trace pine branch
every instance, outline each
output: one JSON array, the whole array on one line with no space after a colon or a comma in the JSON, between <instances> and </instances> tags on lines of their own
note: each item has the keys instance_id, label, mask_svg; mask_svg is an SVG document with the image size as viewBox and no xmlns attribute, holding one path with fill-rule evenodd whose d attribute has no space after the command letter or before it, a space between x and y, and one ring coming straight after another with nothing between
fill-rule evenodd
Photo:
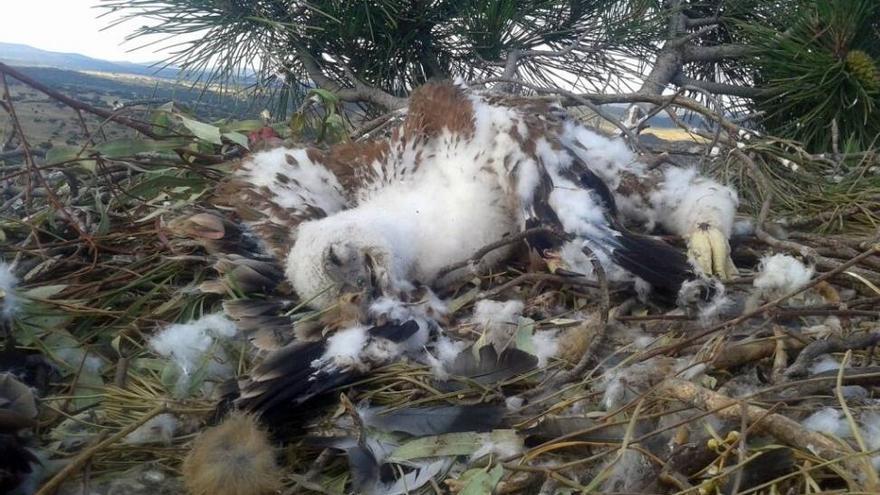
<instances>
[{"instance_id":1,"label":"pine branch","mask_svg":"<svg viewBox=\"0 0 880 495\"><path fill-rule=\"evenodd\" d=\"M294 44L296 54L311 80L319 87L335 93L341 100L351 102L368 102L382 107L389 111L401 108L406 105L406 99L394 96L379 89L368 85L356 78L350 71L346 70L353 88L346 88L325 75L312 54L302 44Z\"/></svg>"},{"instance_id":2,"label":"pine branch","mask_svg":"<svg viewBox=\"0 0 880 495\"><path fill-rule=\"evenodd\" d=\"M716 62L727 59L733 59L746 57L756 53L756 48L748 45L730 44L720 44L722 45L704 46L685 45L683 48L683 57L685 62Z\"/></svg>"},{"instance_id":3,"label":"pine branch","mask_svg":"<svg viewBox=\"0 0 880 495\"><path fill-rule=\"evenodd\" d=\"M753 98L771 95L775 92L767 89L747 86L742 86L711 81L706 81L694 79L686 76L681 73L679 73L673 77L672 82L677 85L683 87L688 86L701 89L713 94L717 94L735 96L746 98Z\"/></svg>"}]
</instances>

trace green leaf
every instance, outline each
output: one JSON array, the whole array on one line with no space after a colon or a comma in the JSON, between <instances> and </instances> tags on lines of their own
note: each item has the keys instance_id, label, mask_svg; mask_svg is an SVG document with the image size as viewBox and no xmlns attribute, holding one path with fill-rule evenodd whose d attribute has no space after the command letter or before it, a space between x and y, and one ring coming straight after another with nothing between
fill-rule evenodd
<instances>
[{"instance_id":1,"label":"green leaf","mask_svg":"<svg viewBox=\"0 0 880 495\"><path fill-rule=\"evenodd\" d=\"M220 128L222 132L250 132L258 130L263 127L263 121L258 119L251 119L249 120L235 120L226 122L221 125Z\"/></svg>"},{"instance_id":2,"label":"green leaf","mask_svg":"<svg viewBox=\"0 0 880 495\"><path fill-rule=\"evenodd\" d=\"M533 341L534 329L535 323L533 320L526 318L520 318L517 329L515 338L516 346L519 349L534 355L535 353L535 347Z\"/></svg>"},{"instance_id":3,"label":"green leaf","mask_svg":"<svg viewBox=\"0 0 880 495\"><path fill-rule=\"evenodd\" d=\"M306 119L305 115L301 112L295 112L291 117L289 125L290 131L296 136L300 136L302 132L305 127Z\"/></svg>"},{"instance_id":4,"label":"green leaf","mask_svg":"<svg viewBox=\"0 0 880 495\"><path fill-rule=\"evenodd\" d=\"M206 142L219 145L222 144L220 129L215 126L190 119L179 114L179 117L184 125L188 129L199 139Z\"/></svg>"},{"instance_id":5,"label":"green leaf","mask_svg":"<svg viewBox=\"0 0 880 495\"><path fill-rule=\"evenodd\" d=\"M224 132L222 136L235 143L245 148L245 149L249 149L249 144L247 136L244 135L238 132Z\"/></svg>"},{"instance_id":6,"label":"green leaf","mask_svg":"<svg viewBox=\"0 0 880 495\"><path fill-rule=\"evenodd\" d=\"M110 229L110 219L108 211L109 210L109 206L102 203L100 197L97 193L94 197L95 201L96 209L100 214L100 218L97 227L97 234L102 236L108 233Z\"/></svg>"},{"instance_id":7,"label":"green leaf","mask_svg":"<svg viewBox=\"0 0 880 495\"><path fill-rule=\"evenodd\" d=\"M328 106L336 105L339 100L338 96L334 93L330 91L324 89L318 88L313 88L308 92L308 96L316 95L320 98L323 105Z\"/></svg>"},{"instance_id":8,"label":"green leaf","mask_svg":"<svg viewBox=\"0 0 880 495\"><path fill-rule=\"evenodd\" d=\"M72 401L76 410L82 410L98 403L102 400L100 396L105 384L102 377L96 372L87 367L83 366L79 373L73 392L73 394L76 398Z\"/></svg>"},{"instance_id":9,"label":"green leaf","mask_svg":"<svg viewBox=\"0 0 880 495\"><path fill-rule=\"evenodd\" d=\"M156 135L164 136L173 134L175 128L175 124L171 117L171 103L169 103L164 105L158 110L154 112L151 119L152 130ZM164 108L168 106L167 110Z\"/></svg>"},{"instance_id":10,"label":"green leaf","mask_svg":"<svg viewBox=\"0 0 880 495\"><path fill-rule=\"evenodd\" d=\"M484 444L491 443L497 444L504 443L515 445L521 445L522 441L517 435L515 430L495 430L489 433L481 433L477 434L470 432L454 433L418 438L405 443L396 449L389 459L390 462L399 462L428 457L471 455L478 451Z\"/></svg>"},{"instance_id":11,"label":"green leaf","mask_svg":"<svg viewBox=\"0 0 880 495\"><path fill-rule=\"evenodd\" d=\"M459 495L491 495L494 489L503 475L504 471L503 467L499 464L489 471L482 469L472 469L463 473L459 479L461 481L467 481L459 493Z\"/></svg>"},{"instance_id":12,"label":"green leaf","mask_svg":"<svg viewBox=\"0 0 880 495\"><path fill-rule=\"evenodd\" d=\"M80 146L71 146L57 145L48 150L45 157L45 163L48 165L56 164L76 160L82 155L78 154L84 149Z\"/></svg>"},{"instance_id":13,"label":"green leaf","mask_svg":"<svg viewBox=\"0 0 880 495\"><path fill-rule=\"evenodd\" d=\"M21 293L22 297L34 299L49 299L53 296L58 294L68 287L68 285L62 284L56 285L46 285L33 288Z\"/></svg>"},{"instance_id":14,"label":"green leaf","mask_svg":"<svg viewBox=\"0 0 880 495\"><path fill-rule=\"evenodd\" d=\"M127 191L129 195L143 198L150 199L167 190L177 187L199 188L204 187L204 180L199 178L189 177L180 177L163 174L144 180Z\"/></svg>"}]
</instances>

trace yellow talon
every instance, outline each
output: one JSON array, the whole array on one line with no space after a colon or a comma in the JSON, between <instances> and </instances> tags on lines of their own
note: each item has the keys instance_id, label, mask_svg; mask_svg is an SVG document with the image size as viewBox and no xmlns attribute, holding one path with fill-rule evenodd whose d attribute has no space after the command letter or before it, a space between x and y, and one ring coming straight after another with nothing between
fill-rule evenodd
<instances>
[{"instance_id":1,"label":"yellow talon","mask_svg":"<svg viewBox=\"0 0 880 495\"><path fill-rule=\"evenodd\" d=\"M708 224L702 224L691 233L688 239L688 253L703 273L708 276L715 276L723 280L728 280L737 274L737 270L730 257L730 249L727 239L720 230Z\"/></svg>"}]
</instances>

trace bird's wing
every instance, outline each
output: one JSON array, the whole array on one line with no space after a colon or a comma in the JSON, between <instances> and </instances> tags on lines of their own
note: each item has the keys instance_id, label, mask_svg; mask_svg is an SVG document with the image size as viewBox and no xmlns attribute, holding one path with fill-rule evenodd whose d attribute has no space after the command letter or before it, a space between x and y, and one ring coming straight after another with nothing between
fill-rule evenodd
<instances>
[{"instance_id":1,"label":"bird's wing","mask_svg":"<svg viewBox=\"0 0 880 495\"><path fill-rule=\"evenodd\" d=\"M221 186L219 197L222 204L234 208L251 231L265 243L268 251L278 259L284 259L293 243L298 225L302 222L321 218L352 206L357 193L373 181L372 166L377 162L382 162L388 154L389 141L359 143L344 143L324 151L312 148L304 149L279 148L255 154L241 162L230 179Z\"/></svg>"},{"instance_id":2,"label":"bird's wing","mask_svg":"<svg viewBox=\"0 0 880 495\"><path fill-rule=\"evenodd\" d=\"M527 242L540 252L560 257L566 267L586 274L593 273L590 263L574 263L567 258L577 254L580 260L587 260L581 249L586 246L599 258L611 280L627 277L627 273L640 277L659 290L667 289L674 296L693 271L684 252L657 239L629 231L623 224L615 190L617 186L607 175L617 173L613 168L628 170L622 163L634 155L621 143L616 143L587 129L566 115L561 107L548 100L524 101L516 98L486 97L479 104L503 106L516 109L516 132L508 132L514 144L511 156L517 156L506 171L517 194L525 227L549 227L558 233L549 235L541 234L528 237Z\"/></svg>"},{"instance_id":3,"label":"bird's wing","mask_svg":"<svg viewBox=\"0 0 880 495\"><path fill-rule=\"evenodd\" d=\"M727 279L735 273L736 269L729 257L728 239L731 233L738 200L735 191L691 169L669 166L662 169L649 167L639 161L621 140L608 138L570 121L563 126L561 141L586 164L606 183L618 206L619 218L635 224L641 224L648 231L659 225L670 233L684 238L688 241L689 254L698 268L705 274Z\"/></svg>"},{"instance_id":4,"label":"bird's wing","mask_svg":"<svg viewBox=\"0 0 880 495\"><path fill-rule=\"evenodd\" d=\"M388 323L365 330L357 328L346 330L350 335L337 334L329 339L307 342L297 341L274 352L252 371L251 376L240 384L241 394L238 400L239 407L256 412L271 414L286 407L295 407L318 395L350 382L365 372L364 366L377 366L395 360L404 352L404 348L388 344L400 344L419 332L419 325L414 320L402 323ZM364 334L361 340L348 338L358 333ZM376 353L375 346L383 348L386 352ZM332 353L341 351L347 353L338 355Z\"/></svg>"}]
</instances>

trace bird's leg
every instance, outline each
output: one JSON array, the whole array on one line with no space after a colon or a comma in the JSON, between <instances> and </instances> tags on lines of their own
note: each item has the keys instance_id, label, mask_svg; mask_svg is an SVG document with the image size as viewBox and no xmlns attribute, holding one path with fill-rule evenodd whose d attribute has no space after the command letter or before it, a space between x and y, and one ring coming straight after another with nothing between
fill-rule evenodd
<instances>
[{"instance_id":1,"label":"bird's leg","mask_svg":"<svg viewBox=\"0 0 880 495\"><path fill-rule=\"evenodd\" d=\"M722 280L728 280L734 277L738 272L730 256L730 248L726 236L715 226L707 222L701 222L687 237L688 254L695 266L705 275L716 277Z\"/></svg>"},{"instance_id":2,"label":"bird's leg","mask_svg":"<svg viewBox=\"0 0 880 495\"><path fill-rule=\"evenodd\" d=\"M554 225L546 227L546 231L542 232L537 236L531 236L527 237L527 241L531 247L535 249L546 266L549 272L555 274L565 276L581 276L581 274L568 270L562 256L562 244L574 238L562 230L561 226Z\"/></svg>"},{"instance_id":3,"label":"bird's leg","mask_svg":"<svg viewBox=\"0 0 880 495\"><path fill-rule=\"evenodd\" d=\"M390 271L390 261L388 256L375 250L369 250L365 254L366 269L369 275L369 283L370 299L373 299L384 296L395 298L399 296L397 289Z\"/></svg>"}]
</instances>

